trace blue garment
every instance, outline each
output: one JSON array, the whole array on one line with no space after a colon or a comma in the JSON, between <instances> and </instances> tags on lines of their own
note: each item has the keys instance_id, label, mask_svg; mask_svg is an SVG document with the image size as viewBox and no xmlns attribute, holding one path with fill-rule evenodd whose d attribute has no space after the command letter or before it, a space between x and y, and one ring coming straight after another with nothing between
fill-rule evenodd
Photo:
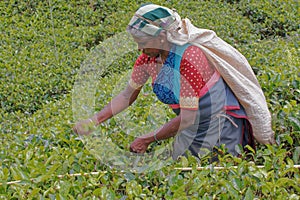
<instances>
[{"instance_id":1,"label":"blue garment","mask_svg":"<svg viewBox=\"0 0 300 200\"><path fill-rule=\"evenodd\" d=\"M238 101L231 90L222 78L218 76L218 80L216 82L199 100L199 107L196 121L193 125L177 134L174 143L173 158L175 159L179 156L184 155L187 150L191 151L192 154L196 156L200 153L202 148L211 150L212 151L214 147L224 143L230 153L237 156L236 145L240 144L244 147L248 142L251 128L247 120L246 114L243 108ZM166 104L179 104L180 90L180 65L182 56L185 50L190 44L182 46L173 46L153 85L153 92L155 93L159 100ZM180 113L180 109L174 109L174 111L177 115Z\"/></svg>"},{"instance_id":2,"label":"blue garment","mask_svg":"<svg viewBox=\"0 0 300 200\"><path fill-rule=\"evenodd\" d=\"M180 63L181 59L179 56L183 54L179 54L178 50L183 48L176 48L176 44L175 46L174 44L171 50L156 79L154 82L153 87L153 92L155 93L159 100L166 104L179 104L180 84Z\"/></svg>"}]
</instances>

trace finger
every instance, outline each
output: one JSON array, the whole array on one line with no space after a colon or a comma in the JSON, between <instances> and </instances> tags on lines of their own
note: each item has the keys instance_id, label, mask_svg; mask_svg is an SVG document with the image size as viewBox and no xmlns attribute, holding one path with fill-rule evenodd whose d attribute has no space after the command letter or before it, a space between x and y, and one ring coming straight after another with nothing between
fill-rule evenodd
<instances>
[{"instance_id":1,"label":"finger","mask_svg":"<svg viewBox=\"0 0 300 200\"><path fill-rule=\"evenodd\" d=\"M139 153L145 153L145 149L141 149L140 151L139 149Z\"/></svg>"},{"instance_id":2,"label":"finger","mask_svg":"<svg viewBox=\"0 0 300 200\"><path fill-rule=\"evenodd\" d=\"M77 135L78 133L77 129L74 125L73 129L73 133L74 131Z\"/></svg>"},{"instance_id":3,"label":"finger","mask_svg":"<svg viewBox=\"0 0 300 200\"><path fill-rule=\"evenodd\" d=\"M136 149L134 149L131 145L129 150L131 151L129 152L133 152L136 153Z\"/></svg>"}]
</instances>

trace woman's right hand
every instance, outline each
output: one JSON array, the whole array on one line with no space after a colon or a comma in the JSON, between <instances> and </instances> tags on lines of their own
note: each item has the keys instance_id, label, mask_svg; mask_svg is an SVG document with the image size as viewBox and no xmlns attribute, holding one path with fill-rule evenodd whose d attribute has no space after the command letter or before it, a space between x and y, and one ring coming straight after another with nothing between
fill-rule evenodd
<instances>
[{"instance_id":1,"label":"woman's right hand","mask_svg":"<svg viewBox=\"0 0 300 200\"><path fill-rule=\"evenodd\" d=\"M88 135L95 130L96 127L94 122L93 120L89 118L90 119L81 120L77 122L73 128L73 131L78 134L81 135Z\"/></svg>"}]
</instances>

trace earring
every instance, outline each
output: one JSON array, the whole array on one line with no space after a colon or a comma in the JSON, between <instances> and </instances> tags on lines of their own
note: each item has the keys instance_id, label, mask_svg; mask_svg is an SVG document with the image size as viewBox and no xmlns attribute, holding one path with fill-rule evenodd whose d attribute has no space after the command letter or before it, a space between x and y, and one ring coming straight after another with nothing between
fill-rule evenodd
<instances>
[{"instance_id":1,"label":"earring","mask_svg":"<svg viewBox=\"0 0 300 200\"><path fill-rule=\"evenodd\" d=\"M164 40L162 38L161 43L164 43Z\"/></svg>"}]
</instances>

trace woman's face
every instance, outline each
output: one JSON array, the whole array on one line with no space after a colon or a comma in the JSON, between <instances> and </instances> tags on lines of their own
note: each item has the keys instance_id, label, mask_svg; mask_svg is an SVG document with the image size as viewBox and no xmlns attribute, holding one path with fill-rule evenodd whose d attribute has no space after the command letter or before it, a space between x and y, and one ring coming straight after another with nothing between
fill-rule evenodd
<instances>
[{"instance_id":1,"label":"woman's face","mask_svg":"<svg viewBox=\"0 0 300 200\"><path fill-rule=\"evenodd\" d=\"M161 39L158 37L138 37L140 38L134 37L135 42L137 42L138 46L138 50L142 51L144 53L150 57L158 57L160 53L161 53L163 49L162 48Z\"/></svg>"}]
</instances>

